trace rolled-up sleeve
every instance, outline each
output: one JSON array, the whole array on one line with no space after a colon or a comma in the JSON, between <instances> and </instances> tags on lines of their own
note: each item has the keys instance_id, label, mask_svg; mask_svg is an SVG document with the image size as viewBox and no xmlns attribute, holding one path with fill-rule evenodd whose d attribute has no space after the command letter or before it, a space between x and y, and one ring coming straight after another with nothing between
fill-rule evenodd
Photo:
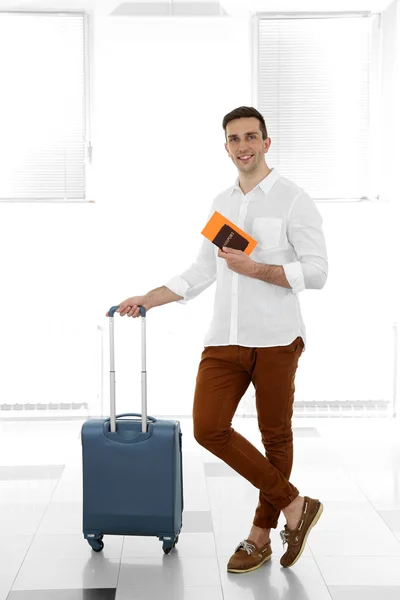
<instances>
[{"instance_id":1,"label":"rolled-up sleeve","mask_svg":"<svg viewBox=\"0 0 400 600\"><path fill-rule=\"evenodd\" d=\"M322 228L323 219L315 203L306 193L302 192L294 199L287 221L287 236L299 260L282 265L287 279L295 294L306 289L322 289L326 282L328 274L328 262L326 244Z\"/></svg>"},{"instance_id":2,"label":"rolled-up sleeve","mask_svg":"<svg viewBox=\"0 0 400 600\"><path fill-rule=\"evenodd\" d=\"M211 285L216 279L216 258L215 247L213 243L204 237L197 256L192 265L181 274L170 279L164 285L175 293L183 297L178 303L185 304L190 300L197 296ZM207 222L215 210L214 205L209 212Z\"/></svg>"}]
</instances>

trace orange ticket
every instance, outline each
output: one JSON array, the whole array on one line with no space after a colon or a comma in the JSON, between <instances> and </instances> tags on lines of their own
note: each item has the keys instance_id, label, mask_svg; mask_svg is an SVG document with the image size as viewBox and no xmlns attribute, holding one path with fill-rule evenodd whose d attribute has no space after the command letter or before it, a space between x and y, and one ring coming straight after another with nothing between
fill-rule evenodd
<instances>
[{"instance_id":1,"label":"orange ticket","mask_svg":"<svg viewBox=\"0 0 400 600\"><path fill-rule=\"evenodd\" d=\"M257 244L258 242L216 210L215 211L204 228L201 233L208 239L222 250L223 246L241 250L248 255L252 252Z\"/></svg>"}]
</instances>

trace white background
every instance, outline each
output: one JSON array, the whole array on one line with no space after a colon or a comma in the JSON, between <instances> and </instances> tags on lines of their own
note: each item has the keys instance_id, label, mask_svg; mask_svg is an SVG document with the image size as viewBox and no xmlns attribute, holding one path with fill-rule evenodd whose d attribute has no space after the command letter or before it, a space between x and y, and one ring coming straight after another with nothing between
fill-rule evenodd
<instances>
[{"instance_id":1,"label":"white background","mask_svg":"<svg viewBox=\"0 0 400 600\"><path fill-rule=\"evenodd\" d=\"M232 184L238 173L224 150L223 115L240 105L253 105L251 73L250 4L231 2L234 18L135 19L108 16L118 2L89 3L57 2L57 9L87 8L93 11L92 77L92 128L93 162L89 174L89 204L0 204L1 312L3 319L0 340L0 403L35 402L89 402L91 414L100 413L100 326L104 328L104 403L108 403L108 308L132 295L143 294L183 271L194 260L202 239L201 232L213 197ZM393 399L393 323L399 321L398 270L399 252L395 242L399 221L398 159L399 121L394 109L399 103L399 3L313 3L302 6L302 10L385 9L382 15L382 51L381 162L375 166L381 173L381 203L318 203L327 242L330 272L325 289L301 292L300 299L307 332L307 349L301 358L296 383L296 400L344 400ZM147 316L149 414L191 414L194 387L204 336L212 315L215 285L185 306L174 303L151 310ZM140 319L116 318L116 368L118 412L140 412ZM54 7L54 3L3 2L1 9L27 7L42 9ZM294 3L269 3L268 9L291 10ZM265 9L265 3L251 3L253 10ZM268 131L273 143L277 133Z\"/></svg>"}]
</instances>

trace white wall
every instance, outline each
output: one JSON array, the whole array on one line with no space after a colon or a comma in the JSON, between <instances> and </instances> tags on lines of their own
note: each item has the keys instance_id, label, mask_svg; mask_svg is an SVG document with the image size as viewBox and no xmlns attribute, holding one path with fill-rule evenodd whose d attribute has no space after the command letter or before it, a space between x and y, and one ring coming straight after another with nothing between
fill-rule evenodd
<instances>
[{"instance_id":1,"label":"white wall","mask_svg":"<svg viewBox=\"0 0 400 600\"><path fill-rule=\"evenodd\" d=\"M1 312L2 316L0 354L1 373L0 382L0 404L66 402L86 402L95 398L97 381L95 354L97 350L96 325L98 318L92 307L96 299L96 278L93 268L96 262L95 231L95 207L87 204L66 206L43 204L0 204L0 254L2 258L1 277Z\"/></svg>"},{"instance_id":2,"label":"white wall","mask_svg":"<svg viewBox=\"0 0 400 600\"><path fill-rule=\"evenodd\" d=\"M2 306L4 325L0 359L4 370L0 383L1 402L85 399L98 413L100 380L98 324L105 327L105 394L108 401L107 308L131 295L144 294L185 269L195 258L202 238L201 233L213 197L233 182L237 174L224 149L222 117L238 105L252 105L249 24L244 18L205 20L144 20L109 18L98 13L94 23L93 164L90 176L90 197L96 204L76 205L0 205L0 250L4 258ZM329 281L323 291L304 291L300 297L308 335L308 347L297 375L297 399L353 399L390 398L392 381L392 323L396 315L393 291L391 230L393 203L328 204L317 204L323 216L330 263ZM215 286L185 306L172 303L150 311L147 320L149 413L154 414L190 414L197 370L206 330L211 319ZM140 411L140 320L116 318L116 368L118 411ZM387 194L391 202L399 201L391 187ZM387 19L386 27L393 27L393 19Z\"/></svg>"}]
</instances>

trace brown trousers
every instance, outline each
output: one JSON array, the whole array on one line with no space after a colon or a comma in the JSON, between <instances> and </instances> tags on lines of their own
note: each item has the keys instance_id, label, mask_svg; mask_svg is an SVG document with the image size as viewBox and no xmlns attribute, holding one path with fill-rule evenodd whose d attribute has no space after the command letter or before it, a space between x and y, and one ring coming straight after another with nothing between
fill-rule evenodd
<instances>
[{"instance_id":1,"label":"brown trousers","mask_svg":"<svg viewBox=\"0 0 400 600\"><path fill-rule=\"evenodd\" d=\"M298 337L288 346L283 346L252 348L235 345L205 347L202 353L197 376L193 409L194 437L201 445L220 458L261 491L253 523L257 526L268 529L277 527L280 511L287 506L299 495L299 490L288 481L293 465L293 443L292 422L296 370L304 345L302 338ZM232 420L241 399L249 386L251 381L255 387L258 423L265 452L265 457L251 443L232 428Z\"/></svg>"}]
</instances>

